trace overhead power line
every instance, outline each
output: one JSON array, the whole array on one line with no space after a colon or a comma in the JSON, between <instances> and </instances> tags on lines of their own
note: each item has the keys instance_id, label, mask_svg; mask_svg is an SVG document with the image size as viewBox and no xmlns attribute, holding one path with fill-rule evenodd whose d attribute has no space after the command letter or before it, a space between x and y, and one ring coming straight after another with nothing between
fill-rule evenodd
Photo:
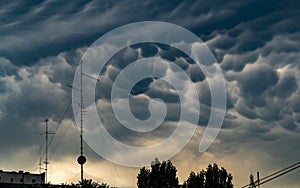
<instances>
[{"instance_id":1,"label":"overhead power line","mask_svg":"<svg viewBox=\"0 0 300 188\"><path fill-rule=\"evenodd\" d=\"M279 177L292 171L300 167L300 165L296 166L295 167L283 172L278 174L278 175L271 177L270 178L265 180L266 181L261 181L259 185L265 184L266 183L274 179Z\"/></svg>"},{"instance_id":2,"label":"overhead power line","mask_svg":"<svg viewBox=\"0 0 300 188\"><path fill-rule=\"evenodd\" d=\"M260 179L261 181L276 175L277 174L278 174L291 168L295 166L300 165L300 162L298 162L285 168L276 172L264 177Z\"/></svg>"},{"instance_id":3,"label":"overhead power line","mask_svg":"<svg viewBox=\"0 0 300 188\"><path fill-rule=\"evenodd\" d=\"M300 162L298 162L294 164L287 167L276 172L262 178L261 178L259 182L256 182L257 187L258 186L266 183L277 178L290 172L299 168L300 166ZM246 188L250 186L250 184L247 184L247 185L240 187L242 188Z\"/></svg>"},{"instance_id":4,"label":"overhead power line","mask_svg":"<svg viewBox=\"0 0 300 188\"><path fill-rule=\"evenodd\" d=\"M70 100L67 105L65 110L64 111L63 115L61 117L57 123L58 123L58 125L55 130L52 134L52 136L49 141L48 146L49 147L51 147L53 141L56 134L61 126L61 124L70 108L72 101L73 100ZM42 148L43 150L45 143L45 139L40 146L38 153L38 156L36 158L34 163L36 163L39 159L43 158L45 154L42 153ZM40 164L39 165L40 167Z\"/></svg>"},{"instance_id":5,"label":"overhead power line","mask_svg":"<svg viewBox=\"0 0 300 188\"><path fill-rule=\"evenodd\" d=\"M52 143L56 134L61 126L62 122L67 114L67 112L68 112L72 102L72 101L71 99L68 103L68 104L63 114L60 119L59 119L57 128L55 129L54 133L49 142L50 147Z\"/></svg>"}]
</instances>

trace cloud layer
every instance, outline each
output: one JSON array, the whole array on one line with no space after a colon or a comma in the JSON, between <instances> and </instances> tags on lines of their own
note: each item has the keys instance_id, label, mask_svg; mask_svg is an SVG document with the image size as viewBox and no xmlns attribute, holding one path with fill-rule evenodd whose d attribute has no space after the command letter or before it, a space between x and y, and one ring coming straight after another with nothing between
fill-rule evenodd
<instances>
[{"instance_id":1,"label":"cloud layer","mask_svg":"<svg viewBox=\"0 0 300 188\"><path fill-rule=\"evenodd\" d=\"M153 78L145 79L136 84L132 91L131 109L136 118L145 119L150 115L148 109L149 100L159 97L168 103L167 122L152 133L136 134L116 123L109 105L111 88L114 79L118 73L133 61L143 57L160 57L179 65L190 77L198 90L201 106L197 132L187 147L172 159L178 167L181 181L185 179L193 167L185 161L193 161L193 166L199 166L196 170L203 168L209 163L217 162L233 173L235 186L247 184L249 173L260 169L262 177L297 161L299 153L300 113L300 40L299 3L295 1L246 1L242 2L230 1L145 1L141 2L127 1L92 1L64 2L49 1L29 2L2 1L0 12L0 126L1 168L13 170L20 168L35 170L39 161L32 158L31 153L38 157L39 149L43 139L39 134L44 131L43 120L47 118L51 119L51 131L59 130L51 146L53 166L59 167L58 161L63 161L63 168L71 168L68 161L78 155L77 140L78 136L71 109L68 110L64 120L60 122L71 98L71 90L64 85L72 83L77 61L91 44L106 32L125 24L139 21L156 20L177 24L190 30L205 41L216 57L225 77L227 90L227 110L222 129L214 144L204 153L197 152L202 133L210 114L210 95L206 79L201 70L197 69L190 57L174 48L159 44L139 44L124 49L114 56L101 74L101 81L97 86L98 112L115 125L107 128L113 136L126 143L136 145L144 145L156 143L173 133L180 111L178 93L167 83L160 79ZM108 178L102 180L117 185L134 185L136 169L128 169L117 166L112 166L114 176L124 175L124 179L116 181ZM270 183L266 187L284 186L295 187L299 184L299 180L294 173ZM109 165L87 147L89 162L99 167ZM155 67L164 76L168 76L165 65ZM16 163L19 157L25 160L32 161L28 165ZM76 176L76 170L65 173L67 177ZM101 177L109 177L108 172L99 171ZM126 169L133 173L132 177L125 176ZM89 171L95 173L99 172L90 166Z\"/></svg>"}]
</instances>

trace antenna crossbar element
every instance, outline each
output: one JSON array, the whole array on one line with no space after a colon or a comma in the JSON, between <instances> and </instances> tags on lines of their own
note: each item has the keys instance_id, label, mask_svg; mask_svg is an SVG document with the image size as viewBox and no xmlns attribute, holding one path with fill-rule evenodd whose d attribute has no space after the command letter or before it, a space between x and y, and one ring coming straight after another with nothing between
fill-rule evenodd
<instances>
[{"instance_id":1,"label":"antenna crossbar element","mask_svg":"<svg viewBox=\"0 0 300 188\"><path fill-rule=\"evenodd\" d=\"M91 76L84 73L80 74L84 76L85 76L94 80L99 81L100 81L99 77L97 78Z\"/></svg>"}]
</instances>

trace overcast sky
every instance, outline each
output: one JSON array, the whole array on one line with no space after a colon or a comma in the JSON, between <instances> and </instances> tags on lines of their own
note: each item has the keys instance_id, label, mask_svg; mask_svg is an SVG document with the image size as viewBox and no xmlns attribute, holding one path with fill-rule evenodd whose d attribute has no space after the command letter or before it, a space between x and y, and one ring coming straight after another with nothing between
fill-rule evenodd
<instances>
[{"instance_id":1,"label":"overcast sky","mask_svg":"<svg viewBox=\"0 0 300 188\"><path fill-rule=\"evenodd\" d=\"M76 68L76 63L91 44L108 31L129 23L141 21L163 21L179 25L191 31L203 40L215 55L224 75L227 92L226 115L220 132L215 141L205 153L198 153L199 142L210 114L210 96L204 74L194 66L190 59L176 49L156 44L137 45L123 50L111 59L108 66L101 74L101 81L96 90L98 113L115 126L107 126L108 131L119 140L132 145L144 145L164 138L172 133L174 124L178 121L178 95L172 91L172 87L159 79L147 79L137 84L131 93L134 99L130 105L136 118L145 119L150 116L147 108L150 98L161 97L169 106L165 124L157 130L148 134L135 134L117 124L108 105L111 85L116 75L129 63L143 57L157 56L174 62L186 71L198 89L201 106L200 116L195 135L184 149L171 159L177 168L180 182L186 180L191 170L198 171L215 162L233 174L235 188L249 183L249 174L259 170L262 177L299 161L300 149L300 37L300 3L296 1L271 1L266 0L240 1L203 1L164 1L158 0L132 1L128 0L122 1L26 1L0 1L0 166L0 170L21 170L38 172L39 152L43 141L44 119L50 119L49 125L52 132L58 131L50 145L50 167L49 180L56 183L63 182L77 182L79 178L79 166L75 163L79 152L79 133L74 121L72 106L68 107L72 96L72 91L64 85L72 84ZM135 186L138 169L120 166L107 162L86 146L88 162L86 166L86 177L118 186ZM298 187L300 183L300 171L297 170L265 185L264 187Z\"/></svg>"}]
</instances>

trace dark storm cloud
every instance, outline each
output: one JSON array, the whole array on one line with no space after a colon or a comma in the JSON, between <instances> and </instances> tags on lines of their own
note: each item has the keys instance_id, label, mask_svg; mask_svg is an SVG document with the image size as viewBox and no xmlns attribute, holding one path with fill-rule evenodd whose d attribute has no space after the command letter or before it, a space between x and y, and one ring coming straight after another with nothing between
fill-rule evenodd
<instances>
[{"instance_id":1,"label":"dark storm cloud","mask_svg":"<svg viewBox=\"0 0 300 188\"><path fill-rule=\"evenodd\" d=\"M130 47L126 47L126 48L121 50L112 57L107 64L111 64L115 67L119 69L123 69L124 68L129 64L132 62L136 61L138 59L139 53L136 49L138 48ZM103 71L107 70L105 69L107 67L104 67ZM110 78L113 79L115 78Z\"/></svg>"},{"instance_id":2,"label":"dark storm cloud","mask_svg":"<svg viewBox=\"0 0 300 188\"><path fill-rule=\"evenodd\" d=\"M297 93L292 96L290 101L289 101L292 108L293 108L294 112L299 113L300 111L300 94L298 93Z\"/></svg>"},{"instance_id":3,"label":"dark storm cloud","mask_svg":"<svg viewBox=\"0 0 300 188\"><path fill-rule=\"evenodd\" d=\"M298 87L297 81L294 75L290 75L286 74L281 77L278 83L274 89L275 95L280 98L284 99L289 97L295 92Z\"/></svg>"},{"instance_id":4,"label":"dark storm cloud","mask_svg":"<svg viewBox=\"0 0 300 188\"><path fill-rule=\"evenodd\" d=\"M165 81L161 79L157 79L159 80L155 80L155 84L152 85L146 93L146 94L152 98L160 98L166 102L171 103L178 103L180 99L179 98L178 94L174 88L168 83Z\"/></svg>"},{"instance_id":5,"label":"dark storm cloud","mask_svg":"<svg viewBox=\"0 0 300 188\"><path fill-rule=\"evenodd\" d=\"M275 72L271 66L263 67L260 65L252 65L243 70L237 78L240 96L238 100L234 105L237 112L246 117L250 119L257 119L282 124L281 121L284 121L294 127L293 119L291 116L293 112L287 101L292 100L293 96L297 93L298 87L294 73L288 72L283 73L279 73ZM284 126L286 128L290 127Z\"/></svg>"},{"instance_id":6,"label":"dark storm cloud","mask_svg":"<svg viewBox=\"0 0 300 188\"><path fill-rule=\"evenodd\" d=\"M70 98L69 93L60 82L59 78L63 78L63 75L68 75L69 64L66 63L62 57L53 57L39 63L41 65L34 67L25 67L19 68L17 67L7 60L2 69L6 74L2 75L0 79L1 86L6 86L0 94L0 119L1 129L0 133L1 143L1 148L6 148L6 152L1 155L3 159L7 157L12 156L19 151L27 147L29 151L34 153L31 160L38 155L38 149L41 145L43 139L40 135L44 130L44 124L42 123L46 118L51 120L51 126L50 130L55 130L60 122L59 122ZM57 76L60 72L61 77ZM11 73L15 71L15 75ZM70 117L69 113L66 117Z\"/></svg>"},{"instance_id":7,"label":"dark storm cloud","mask_svg":"<svg viewBox=\"0 0 300 188\"><path fill-rule=\"evenodd\" d=\"M8 2L1 13L2 22L1 31L1 38L2 44L0 47L1 51L0 55L6 57L14 63L19 65L24 64L33 64L37 59L57 54L63 51L70 50L86 43L85 41L90 41L90 35L92 32L92 28L101 23L105 16L96 20L90 20L91 12L85 12L89 9L95 9L93 2L79 2L75 3L42 1L37 2L32 2L28 3L24 2L19 3L13 2ZM104 3L99 7L104 12L109 5ZM89 33L85 32L87 29Z\"/></svg>"},{"instance_id":8,"label":"dark storm cloud","mask_svg":"<svg viewBox=\"0 0 300 188\"><path fill-rule=\"evenodd\" d=\"M274 70L269 66L257 66L253 68L248 68L250 69L242 72L241 73L239 78L237 78L239 86L240 86L240 92L242 96L247 97L253 97L261 95L264 92L268 89L276 84L278 80L278 76Z\"/></svg>"},{"instance_id":9,"label":"dark storm cloud","mask_svg":"<svg viewBox=\"0 0 300 188\"><path fill-rule=\"evenodd\" d=\"M142 6L139 3L128 6L129 2L125 1L116 5L112 3L104 3L100 5L92 1L89 1L77 3L66 3L56 2L45 2L22 4L9 3L6 7L6 11L2 12L4 20L7 22L4 31L4 37L10 37L11 33L6 31L13 29L18 44L33 44L29 42L34 40L37 45L41 47L38 53L31 53L25 45L16 45L26 51L15 58L23 58L22 62L32 58L32 63L37 58L60 52L62 47L65 50L79 46L89 44L89 38L95 36L93 28L97 25L102 24L107 25L124 23L126 16L131 18L127 20L134 21L159 18L161 20L169 20L180 25L186 26L194 32L205 39L214 39L209 44L211 48L219 50L219 54L226 50L227 54L236 54L240 57L230 58L220 64L226 70L242 71L246 64L255 62L258 57L258 53L245 53L264 46L267 42L271 40L275 29L278 34L293 33L297 31L294 24L296 20L293 14L294 10L291 3L287 2L280 2L272 3L274 6L266 6L269 2L256 1L241 3L223 1L223 6L216 6L216 3L207 4L203 1L199 1L163 3L157 1L147 2ZM239 86L242 95L258 95L266 90L276 79L275 73L270 73L270 75L265 75L262 69L258 71L261 73L250 73L239 79ZM190 66L180 59L176 59L169 51L174 49L162 46L160 53L155 46L150 45L142 48L142 57L158 55L169 60L177 62L178 65L185 69ZM45 28L50 29L59 26L63 26L51 38L52 42L50 46L44 38L31 38L37 31L42 36L47 33ZM130 62L136 59L136 51L130 51L127 48L121 56ZM191 78L195 81L203 81L203 75L194 69L190 68ZM264 76L268 80L261 83L261 87L256 87L251 78L260 79L256 74ZM285 48L278 47L277 51L297 49L297 42L292 46L286 43ZM107 15L110 17L110 23L100 22L101 15ZM97 19L91 17L95 12L105 10ZM263 55L269 54L273 47L263 48ZM23 29L26 31L22 40L17 39ZM114 69L117 73L109 72L109 74L112 79L117 75L118 70ZM119 65L118 68L126 66L123 61L118 61ZM147 91L147 87L141 85L140 91ZM96 34L100 35L105 29L98 29ZM137 10L129 16L127 13L134 9ZM289 31L289 25L293 25L293 31ZM47 46L46 55L42 50ZM135 13L140 18L133 18ZM23 17L22 22L19 21L21 16ZM14 44L13 39L9 44ZM11 47L10 52L15 52ZM209 104L209 99L204 101ZM76 37L72 37L75 31ZM21 57L24 55L33 57ZM10 15L15 15L14 19ZM147 7L153 7L149 10ZM288 21L286 17L290 18Z\"/></svg>"},{"instance_id":10,"label":"dark storm cloud","mask_svg":"<svg viewBox=\"0 0 300 188\"><path fill-rule=\"evenodd\" d=\"M122 142L126 143L130 145L134 144L136 146L147 146L147 144L138 141L141 140L145 141L149 140L164 139L171 135L175 129L177 125L172 125L172 121L177 124L176 120L178 119L178 113L180 116L180 106L177 104L168 104L168 108L169 108L167 116L168 121L166 121L160 126L154 130L149 132L136 132L129 129L123 126L116 118L112 110L111 104L106 103L102 103L99 99L97 107L98 113L101 118L101 121L104 122L104 125L108 132L116 139ZM142 97L136 96L130 102L132 113L135 117L142 120L150 117L151 115L148 109L149 102L150 101Z\"/></svg>"},{"instance_id":11,"label":"dark storm cloud","mask_svg":"<svg viewBox=\"0 0 300 188\"><path fill-rule=\"evenodd\" d=\"M10 1L3 3L3 11L0 12L2 20L1 30L1 36L0 55L5 57L15 64L32 64L37 60L41 58L57 54L63 51L66 51L89 45L105 32L120 25L132 22L159 18L163 10L171 11L170 7L176 7L179 2L168 2L162 3L158 1L134 3L130 1L116 2L104 2L98 3L94 1L62 2L41 1L35 2L26 2L18 3ZM158 7L148 8L159 4Z\"/></svg>"},{"instance_id":12,"label":"dark storm cloud","mask_svg":"<svg viewBox=\"0 0 300 188\"><path fill-rule=\"evenodd\" d=\"M147 78L143 79L136 83L136 84L132 89L130 93L132 95L137 95L147 92L148 90L149 85L153 82L154 79L152 78Z\"/></svg>"},{"instance_id":13,"label":"dark storm cloud","mask_svg":"<svg viewBox=\"0 0 300 188\"><path fill-rule=\"evenodd\" d=\"M2 77L7 76L16 75L17 71L17 68L9 62L10 61L4 58L0 58L1 67L0 68L0 76Z\"/></svg>"},{"instance_id":14,"label":"dark storm cloud","mask_svg":"<svg viewBox=\"0 0 300 188\"><path fill-rule=\"evenodd\" d=\"M235 55L226 55L223 60L221 64L221 68L225 71L233 70L233 71L237 72L241 72L244 68L247 65L245 64L250 64L255 62L258 58L258 54L256 53L243 53L245 54Z\"/></svg>"},{"instance_id":15,"label":"dark storm cloud","mask_svg":"<svg viewBox=\"0 0 300 188\"><path fill-rule=\"evenodd\" d=\"M270 153L272 159L269 166L276 166L280 163L295 160L299 153L295 150L299 145L298 138L300 122L300 91L299 87L300 77L300 39L299 2L291 0L287 1L256 0L252 1L160 1L94 1L24 1L20 2L10 1L1 1L0 18L0 124L1 130L0 134L1 147L8 158L17 149L39 145L41 138L34 133L44 129L40 122L49 117L55 122L59 120L72 91L63 86L72 83L76 62L90 45L104 33L119 26L137 21L154 20L171 22L187 28L203 39L215 55L223 71L227 89L227 110L222 129L217 143L208 150L221 157L243 151L249 152ZM122 50L113 57L101 74L101 80L96 89L96 98L109 103L113 81L123 68L140 58L154 56L163 58L176 64L187 73L196 86L201 103L199 125L206 126L210 112L211 98L203 72L197 68L191 58L175 49L162 44L139 44ZM148 107L150 99L161 98L168 103L167 122L153 133L135 135L120 125L106 127L112 135L128 144L143 145L145 140L153 140L163 138L173 133L180 111L178 94L161 79L145 79L135 85L132 91L133 97L131 103L132 112L137 118L146 119L149 115ZM110 107L104 107L100 112L111 123L117 122L111 113ZM60 153L68 155L73 153L65 148ZM158 68L162 76L167 75L164 70ZM290 180L297 185L298 180Z\"/></svg>"},{"instance_id":16,"label":"dark storm cloud","mask_svg":"<svg viewBox=\"0 0 300 188\"><path fill-rule=\"evenodd\" d=\"M292 71L294 67L298 67L299 53L299 39L294 37L299 35L299 27L296 10L293 6L298 7L300 3L282 2L265 10L265 12L255 11L252 16L230 28L225 28L221 31L215 31L208 40L208 45L216 52L217 56L221 56L220 60L220 64L225 74L225 78L235 86L233 88L228 86L229 92L229 96L232 102L232 105L237 112L244 117L258 121L261 120L268 122L278 123L288 130L295 126L294 120L291 116L292 111L291 106L298 106L296 105L289 105L289 101L293 100L297 95L298 87L297 83L299 79L297 75L298 71ZM242 7L249 4L245 3L237 6ZM286 126L278 122L285 121ZM245 16L242 14L237 20ZM250 4L256 4L253 0ZM283 69L289 71L280 71ZM227 119L225 119L225 124L227 123ZM276 6L282 7L277 9Z\"/></svg>"},{"instance_id":17,"label":"dark storm cloud","mask_svg":"<svg viewBox=\"0 0 300 188\"><path fill-rule=\"evenodd\" d=\"M205 76L200 68L195 63L193 60L187 60L188 56L177 49L173 47L167 47L166 45L151 43L147 43L143 44L137 44L126 48L120 51L109 60L101 72L100 81L97 87L97 91L101 91L101 93L96 92L97 97L96 100L111 101L111 94L110 92L113 84L120 73L124 68L134 61L144 58L154 56L171 61L165 65L166 64L155 64L149 69L159 74L163 78L148 78L138 81L131 90L130 104L132 112L138 119L144 120L150 117L149 106L150 99L161 98L166 104L168 108L165 121L178 122L180 115L180 99L178 94L174 87L165 81L163 77L167 76L168 68L169 70L175 72L179 70L174 69L168 65L174 63L182 69L188 75L190 79L195 85L199 92L199 102L202 103L200 109L200 115L198 124L202 126L206 126L209 118L211 101L210 90L206 81L205 80ZM131 79L129 74L127 78L122 79L122 83L128 83ZM181 89L182 91L189 82L182 82ZM120 122L113 118L113 124L119 124ZM124 128L116 132L124 132ZM122 84L117 87L121 88L125 85ZM136 98L140 96L143 98ZM191 121L187 119L184 121ZM134 135L131 132L130 135Z\"/></svg>"},{"instance_id":18,"label":"dark storm cloud","mask_svg":"<svg viewBox=\"0 0 300 188\"><path fill-rule=\"evenodd\" d=\"M122 70L131 63L140 59L154 56L159 57L177 65L179 67L186 72L189 76L192 82L201 82L205 80L205 76L202 71L195 63L193 60L189 60L186 54L177 49L173 47L166 47L166 45L151 43L147 43L143 44L136 44L121 50L110 59L102 70L100 75L103 75L103 81L100 81L99 88L101 84L106 86L101 91L108 94L105 99L110 99L110 92L103 91L104 90L111 90L107 87L107 81L105 77L107 75L112 82L110 82L111 86L114 81ZM131 94L134 95L145 94L152 98L161 98L165 101L170 102L178 102L178 96L172 91L171 87L165 84L161 85L162 82L159 83L159 78L147 78L139 81L132 89ZM166 76L166 72L165 68L156 65L150 68L162 77ZM154 87L150 89L151 85L156 85L156 84L160 85L162 89L159 87ZM177 70L171 67L171 71L177 72L175 71ZM204 102L209 103L209 99ZM156 79L158 82L155 82Z\"/></svg>"},{"instance_id":19,"label":"dark storm cloud","mask_svg":"<svg viewBox=\"0 0 300 188\"><path fill-rule=\"evenodd\" d=\"M255 1L241 3L224 1L225 2L213 2L209 3L202 1L176 1L168 2L154 1L138 2L124 1L116 3L112 2L81 1L75 2L53 2L49 1L27 2L17 3L9 1L4 4L1 12L2 23L1 30L1 40L4 43L0 46L1 54L15 64L31 64L37 59L51 55L56 55L60 52L78 48L79 47L89 45L103 33L117 26L136 21L151 20L156 20L169 21L187 27L197 34L204 38L209 36L213 37L218 33L224 33L227 31L233 40L228 39L221 44L228 46L221 47L220 42L215 44L223 49L227 49L235 43L239 46L235 48L240 51L247 50L252 50L262 45L268 40L272 38L272 34L275 29L282 33L297 31L295 23L296 17L292 15L295 10L293 3L287 1L283 2ZM284 19L288 16L292 18L288 20ZM243 30L243 37L239 35ZM215 6L218 4L222 4L222 6ZM273 6L268 6L271 2ZM289 27L292 31L288 31Z\"/></svg>"}]
</instances>

